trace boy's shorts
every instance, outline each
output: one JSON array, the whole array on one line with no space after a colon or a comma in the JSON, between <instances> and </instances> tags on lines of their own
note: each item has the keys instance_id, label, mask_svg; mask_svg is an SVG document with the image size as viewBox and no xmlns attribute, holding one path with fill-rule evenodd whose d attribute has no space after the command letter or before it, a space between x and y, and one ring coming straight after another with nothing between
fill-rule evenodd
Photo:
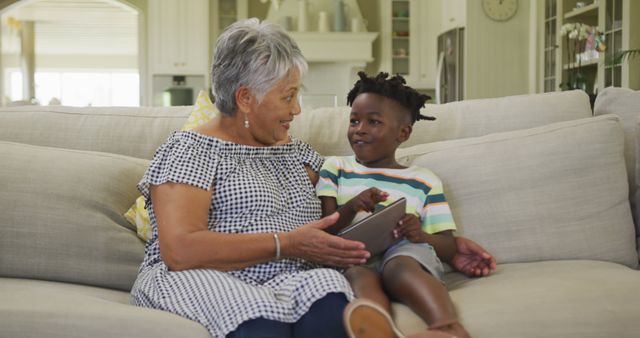
<instances>
[{"instance_id":1,"label":"boy's shorts","mask_svg":"<svg viewBox=\"0 0 640 338\"><path fill-rule=\"evenodd\" d=\"M443 283L444 269L443 264L437 256L433 247L426 243L413 243L405 239L404 239L387 249L384 254L374 258L365 265L374 269L381 274L386 263L390 261L393 258L399 256L406 256L411 257L424 267L423 268Z\"/></svg>"}]
</instances>

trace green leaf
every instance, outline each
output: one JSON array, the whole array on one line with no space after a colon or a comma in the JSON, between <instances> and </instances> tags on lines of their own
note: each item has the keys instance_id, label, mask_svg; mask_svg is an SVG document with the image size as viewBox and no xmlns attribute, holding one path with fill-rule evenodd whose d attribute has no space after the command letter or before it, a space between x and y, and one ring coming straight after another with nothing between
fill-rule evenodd
<instances>
[{"instance_id":1,"label":"green leaf","mask_svg":"<svg viewBox=\"0 0 640 338\"><path fill-rule=\"evenodd\" d=\"M629 60L633 59L637 57L640 57L640 49L634 49L630 50L622 50L615 53L614 58L612 62L612 64L619 64L623 62L628 59Z\"/></svg>"}]
</instances>

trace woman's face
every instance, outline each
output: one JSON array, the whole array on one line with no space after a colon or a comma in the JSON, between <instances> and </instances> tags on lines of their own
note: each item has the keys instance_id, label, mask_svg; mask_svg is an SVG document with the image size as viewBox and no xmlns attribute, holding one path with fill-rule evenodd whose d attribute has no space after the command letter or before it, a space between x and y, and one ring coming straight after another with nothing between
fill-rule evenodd
<instances>
[{"instance_id":1,"label":"woman's face","mask_svg":"<svg viewBox=\"0 0 640 338\"><path fill-rule=\"evenodd\" d=\"M248 118L250 123L249 129L255 140L262 145L273 145L279 142L288 140L288 132L291 122L295 115L299 114L301 110L298 100L298 93L302 85L299 71L295 67L286 75L272 88L268 91L261 102L252 106L251 113Z\"/></svg>"}]
</instances>

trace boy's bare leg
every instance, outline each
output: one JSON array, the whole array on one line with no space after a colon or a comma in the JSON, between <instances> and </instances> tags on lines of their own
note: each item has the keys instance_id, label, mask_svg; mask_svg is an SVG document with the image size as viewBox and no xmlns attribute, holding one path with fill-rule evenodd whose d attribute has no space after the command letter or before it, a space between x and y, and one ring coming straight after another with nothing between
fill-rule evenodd
<instances>
[{"instance_id":1,"label":"boy's bare leg","mask_svg":"<svg viewBox=\"0 0 640 338\"><path fill-rule=\"evenodd\" d=\"M375 270L362 266L355 266L348 269L345 273L345 275L349 282L357 298L363 298L371 300L381 306L391 315L391 304L388 296L385 294L380 276Z\"/></svg>"},{"instance_id":2,"label":"boy's bare leg","mask_svg":"<svg viewBox=\"0 0 640 338\"><path fill-rule=\"evenodd\" d=\"M458 337L469 337L468 333L459 322L452 302L448 292L439 280L423 269L421 265L411 257L403 256L397 256L386 263L383 270L383 283L390 294L406 304L429 325L429 329L434 329L450 333Z\"/></svg>"}]
</instances>

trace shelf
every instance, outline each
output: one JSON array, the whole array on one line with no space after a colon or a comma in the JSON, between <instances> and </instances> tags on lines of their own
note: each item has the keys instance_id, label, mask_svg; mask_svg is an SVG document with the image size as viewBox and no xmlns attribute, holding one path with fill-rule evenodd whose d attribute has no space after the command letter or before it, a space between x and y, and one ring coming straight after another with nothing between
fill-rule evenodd
<instances>
[{"instance_id":1,"label":"shelf","mask_svg":"<svg viewBox=\"0 0 640 338\"><path fill-rule=\"evenodd\" d=\"M596 59L592 59L581 63L581 68L596 66L597 66L598 63L600 59L598 58ZM569 67L570 65L572 69L576 69L578 67L578 63L572 63L569 65L565 64L563 65L563 69L567 70Z\"/></svg>"},{"instance_id":2,"label":"shelf","mask_svg":"<svg viewBox=\"0 0 640 338\"><path fill-rule=\"evenodd\" d=\"M409 36L393 36L393 39L406 40L410 39L409 38Z\"/></svg>"},{"instance_id":3,"label":"shelf","mask_svg":"<svg viewBox=\"0 0 640 338\"><path fill-rule=\"evenodd\" d=\"M571 11L564 14L564 19L574 18L574 17L582 15L591 11L594 11L594 13L589 13L590 15L588 16L597 16L598 14L597 9L598 11L598 3L592 3L592 4L585 6L581 8L574 9Z\"/></svg>"},{"instance_id":4,"label":"shelf","mask_svg":"<svg viewBox=\"0 0 640 338\"><path fill-rule=\"evenodd\" d=\"M393 20L402 21L409 21L410 18L408 17L392 17Z\"/></svg>"}]
</instances>

